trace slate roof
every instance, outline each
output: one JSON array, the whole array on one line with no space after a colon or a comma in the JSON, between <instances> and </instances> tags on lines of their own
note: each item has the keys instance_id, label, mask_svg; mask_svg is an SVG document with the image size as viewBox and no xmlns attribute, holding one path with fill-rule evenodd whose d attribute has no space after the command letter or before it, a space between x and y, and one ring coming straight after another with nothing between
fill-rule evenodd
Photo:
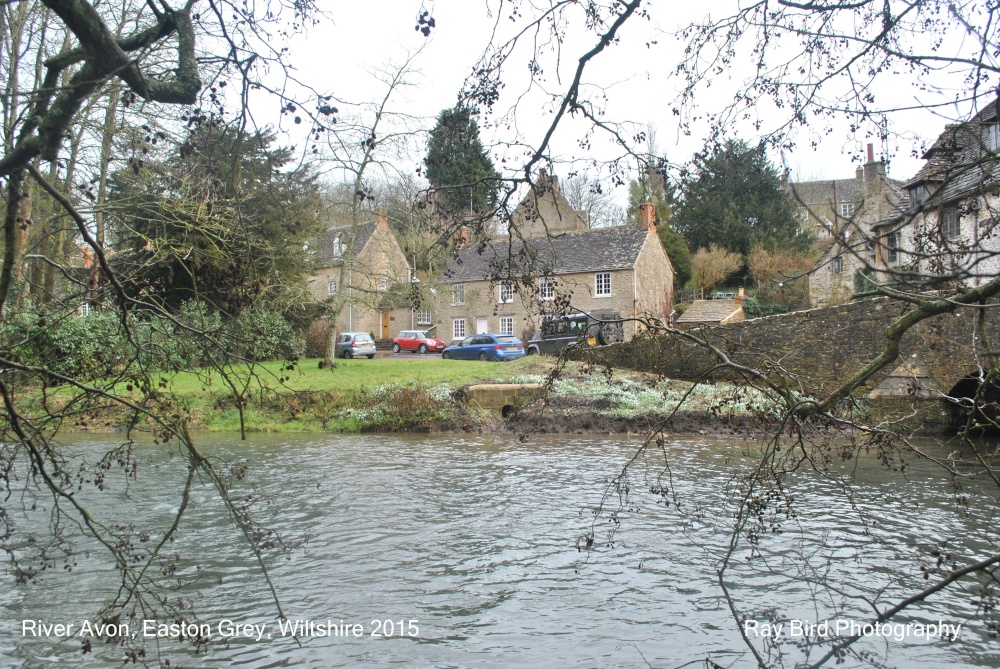
<instances>
[{"instance_id":1,"label":"slate roof","mask_svg":"<svg viewBox=\"0 0 1000 669\"><path fill-rule=\"evenodd\" d=\"M864 184L855 178L837 180L800 182L787 184L794 200L805 205L832 204L836 198L836 203L859 203L864 194Z\"/></svg>"},{"instance_id":2,"label":"slate roof","mask_svg":"<svg viewBox=\"0 0 1000 669\"><path fill-rule=\"evenodd\" d=\"M338 236L345 245L352 234L352 226L345 226L328 230L321 241L320 260L322 265L333 265L339 262L340 255L334 253L335 242ZM352 257L357 257L361 252L378 225L375 220L358 225L351 253Z\"/></svg>"},{"instance_id":3,"label":"slate roof","mask_svg":"<svg viewBox=\"0 0 1000 669\"><path fill-rule=\"evenodd\" d=\"M556 275L632 268L649 233L645 229L629 226L618 226L565 234L554 237L535 238L524 240L499 240L482 248L474 243L461 248L449 262L441 279L445 284L488 279L494 276Z\"/></svg>"},{"instance_id":4,"label":"slate roof","mask_svg":"<svg viewBox=\"0 0 1000 669\"><path fill-rule=\"evenodd\" d=\"M923 157L928 162L904 185L909 188L928 182L942 183L940 190L933 195L933 201L943 203L962 198L1000 184L1000 161L990 156L985 147L984 134L986 127L998 122L996 104L992 103L966 123L948 126Z\"/></svg>"},{"instance_id":5,"label":"slate roof","mask_svg":"<svg viewBox=\"0 0 1000 669\"><path fill-rule=\"evenodd\" d=\"M716 300L695 300L675 322L675 324L696 323L720 323L736 314L742 308L740 303L734 299L720 299Z\"/></svg>"}]
</instances>

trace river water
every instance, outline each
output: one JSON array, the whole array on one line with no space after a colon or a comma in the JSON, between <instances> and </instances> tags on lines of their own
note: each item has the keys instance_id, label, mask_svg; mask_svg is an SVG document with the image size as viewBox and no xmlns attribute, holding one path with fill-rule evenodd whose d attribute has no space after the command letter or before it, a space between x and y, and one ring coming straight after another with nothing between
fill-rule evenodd
<instances>
[{"instance_id":1,"label":"river water","mask_svg":"<svg viewBox=\"0 0 1000 669\"><path fill-rule=\"evenodd\" d=\"M237 491L256 489L272 502L259 519L280 531L288 550L268 553L274 581L288 619L312 622L347 636L282 635L271 597L245 544L208 483L197 484L172 552L178 553L179 591L212 631L213 641L201 655L166 640L160 648L176 667L676 667L710 658L721 666L755 666L717 580L716 571L730 539L732 496L752 458L753 444L681 439L670 443L670 505L659 504L648 483L661 471L652 462L636 464L630 507L613 517L619 498L604 498L607 482L635 451L638 442L615 438L539 438L367 435L256 436L247 442L203 434L201 445L217 459L247 464L249 473ZM803 470L788 479L796 514L762 537L755 559L739 546L725 580L742 619L752 644L774 666L819 659L825 644L809 649L806 637L793 635L793 624L823 621L869 621L872 599L881 609L927 585L921 566L934 569L936 546L960 562L983 558L998 545L995 491L972 481L957 494L951 480L929 464L918 462L902 475L863 458L851 465L857 486L849 499L827 477ZM73 572L46 572L38 585L16 585L7 573L0 589L0 667L122 667L123 649L94 641L92 653L81 654L80 627L115 590L115 573L99 549L80 539ZM990 618L977 611L978 586L973 582L933 596L897 617L899 638L867 635L840 666L866 666L869 661L900 667L1000 666L1000 643L990 636ZM85 488L79 494L96 515L149 525L162 533L178 505L177 490L186 468L165 446L140 446L138 477L127 485L112 476L102 494ZM24 621L75 626L66 638L33 634ZM914 631L938 622L963 626L957 641ZM82 440L67 447L90 457L113 443ZM236 623L253 637L220 641L219 631L232 635ZM772 638L762 635L768 623L784 625ZM595 542L587 551L585 538L593 526ZM29 511L24 522L45 522ZM926 446L946 455L948 446ZM618 527L610 544L607 529Z\"/></svg>"}]
</instances>

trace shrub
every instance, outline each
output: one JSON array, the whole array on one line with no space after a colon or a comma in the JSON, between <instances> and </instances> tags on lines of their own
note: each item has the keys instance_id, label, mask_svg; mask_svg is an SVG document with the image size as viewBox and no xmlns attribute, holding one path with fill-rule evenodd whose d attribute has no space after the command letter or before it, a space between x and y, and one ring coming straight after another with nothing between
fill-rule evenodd
<instances>
[{"instance_id":1,"label":"shrub","mask_svg":"<svg viewBox=\"0 0 1000 669\"><path fill-rule=\"evenodd\" d=\"M236 339L244 357L249 361L258 362L280 359L288 359L300 356L305 352L305 340L295 332L293 328L281 314L267 309L252 309L243 312L231 325L230 332Z\"/></svg>"},{"instance_id":2,"label":"shrub","mask_svg":"<svg viewBox=\"0 0 1000 669\"><path fill-rule=\"evenodd\" d=\"M757 299L750 297L743 298L742 307L745 315L747 319L752 319L787 313L791 310L786 306L779 303L763 303Z\"/></svg>"}]
</instances>

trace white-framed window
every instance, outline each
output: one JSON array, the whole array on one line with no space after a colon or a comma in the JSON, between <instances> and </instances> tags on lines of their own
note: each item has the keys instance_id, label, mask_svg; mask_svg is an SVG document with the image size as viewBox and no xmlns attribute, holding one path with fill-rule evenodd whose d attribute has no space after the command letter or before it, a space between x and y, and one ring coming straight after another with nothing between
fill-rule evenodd
<instances>
[{"instance_id":1,"label":"white-framed window","mask_svg":"<svg viewBox=\"0 0 1000 669\"><path fill-rule=\"evenodd\" d=\"M452 305L465 305L465 284L454 284L452 291Z\"/></svg>"},{"instance_id":2,"label":"white-framed window","mask_svg":"<svg viewBox=\"0 0 1000 669\"><path fill-rule=\"evenodd\" d=\"M453 321L453 339L464 339L466 335L466 320L463 318L455 318Z\"/></svg>"},{"instance_id":3,"label":"white-framed window","mask_svg":"<svg viewBox=\"0 0 1000 669\"><path fill-rule=\"evenodd\" d=\"M427 309L422 309L417 311L417 325L428 325L432 324L432 314L431 310Z\"/></svg>"},{"instance_id":4,"label":"white-framed window","mask_svg":"<svg viewBox=\"0 0 1000 669\"><path fill-rule=\"evenodd\" d=\"M611 295L611 272L601 272L595 274L595 296L598 297Z\"/></svg>"},{"instance_id":5,"label":"white-framed window","mask_svg":"<svg viewBox=\"0 0 1000 669\"><path fill-rule=\"evenodd\" d=\"M378 287L380 291L386 291L388 288L388 278L384 276L379 277Z\"/></svg>"},{"instance_id":6,"label":"white-framed window","mask_svg":"<svg viewBox=\"0 0 1000 669\"><path fill-rule=\"evenodd\" d=\"M498 303L509 303L513 302L514 292L514 287L512 283L506 281L499 284L498 289Z\"/></svg>"},{"instance_id":7,"label":"white-framed window","mask_svg":"<svg viewBox=\"0 0 1000 669\"><path fill-rule=\"evenodd\" d=\"M952 239L960 236L961 232L960 219L959 211L957 206L949 206L944 209L942 213L942 233L946 239Z\"/></svg>"},{"instance_id":8,"label":"white-framed window","mask_svg":"<svg viewBox=\"0 0 1000 669\"><path fill-rule=\"evenodd\" d=\"M553 300L555 296L555 287L554 280L550 277L543 277L539 279L539 299L548 301L549 300Z\"/></svg>"},{"instance_id":9,"label":"white-framed window","mask_svg":"<svg viewBox=\"0 0 1000 669\"><path fill-rule=\"evenodd\" d=\"M840 212L841 216L845 217L849 217L853 215L854 211L854 203L841 203L840 208Z\"/></svg>"},{"instance_id":10,"label":"white-framed window","mask_svg":"<svg viewBox=\"0 0 1000 669\"><path fill-rule=\"evenodd\" d=\"M328 283L328 295L332 295L338 292L338 280L332 278Z\"/></svg>"},{"instance_id":11,"label":"white-framed window","mask_svg":"<svg viewBox=\"0 0 1000 669\"><path fill-rule=\"evenodd\" d=\"M88 302L83 302L80 306L80 314L83 318L89 316L92 311L92 305Z\"/></svg>"},{"instance_id":12,"label":"white-framed window","mask_svg":"<svg viewBox=\"0 0 1000 669\"><path fill-rule=\"evenodd\" d=\"M513 316L499 316L499 333L506 335L513 335Z\"/></svg>"},{"instance_id":13,"label":"white-framed window","mask_svg":"<svg viewBox=\"0 0 1000 669\"><path fill-rule=\"evenodd\" d=\"M341 257L343 253L343 246L340 235L334 239L333 246L333 257Z\"/></svg>"},{"instance_id":14,"label":"white-framed window","mask_svg":"<svg viewBox=\"0 0 1000 669\"><path fill-rule=\"evenodd\" d=\"M831 264L831 269L833 273L838 274L843 272L843 257L839 255L834 257Z\"/></svg>"}]
</instances>

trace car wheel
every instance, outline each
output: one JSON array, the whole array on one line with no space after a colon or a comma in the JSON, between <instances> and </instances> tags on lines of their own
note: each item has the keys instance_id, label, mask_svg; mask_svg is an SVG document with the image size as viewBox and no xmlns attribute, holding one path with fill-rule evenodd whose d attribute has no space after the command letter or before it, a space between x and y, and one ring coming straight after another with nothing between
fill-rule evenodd
<instances>
[{"instance_id":1,"label":"car wheel","mask_svg":"<svg viewBox=\"0 0 1000 669\"><path fill-rule=\"evenodd\" d=\"M620 342L621 340L616 323L607 322L601 326L597 334L598 342L602 345L607 345Z\"/></svg>"},{"instance_id":2,"label":"car wheel","mask_svg":"<svg viewBox=\"0 0 1000 669\"><path fill-rule=\"evenodd\" d=\"M372 359L374 359L375 355L373 354L369 354L371 355L367 355L366 357L371 360Z\"/></svg>"},{"instance_id":3,"label":"car wheel","mask_svg":"<svg viewBox=\"0 0 1000 669\"><path fill-rule=\"evenodd\" d=\"M419 348L419 352L422 354L426 354L428 352L428 348L426 344L420 344Z\"/></svg>"},{"instance_id":4,"label":"car wheel","mask_svg":"<svg viewBox=\"0 0 1000 669\"><path fill-rule=\"evenodd\" d=\"M401 348L399 344L397 343L393 343L392 348L393 352L398 354L399 353L400 353Z\"/></svg>"},{"instance_id":5,"label":"car wheel","mask_svg":"<svg viewBox=\"0 0 1000 669\"><path fill-rule=\"evenodd\" d=\"M536 355L539 353L537 349L533 347L529 347L526 351L526 355Z\"/></svg>"},{"instance_id":6,"label":"car wheel","mask_svg":"<svg viewBox=\"0 0 1000 669\"><path fill-rule=\"evenodd\" d=\"M353 359L353 355L351 351L349 350L345 350L344 353L344 358L347 359Z\"/></svg>"},{"instance_id":7,"label":"car wheel","mask_svg":"<svg viewBox=\"0 0 1000 669\"><path fill-rule=\"evenodd\" d=\"M445 359L450 359L452 358L452 354L450 352L446 351L442 353L442 358Z\"/></svg>"},{"instance_id":8,"label":"car wheel","mask_svg":"<svg viewBox=\"0 0 1000 669\"><path fill-rule=\"evenodd\" d=\"M489 355L485 352L481 352L479 355L479 360L485 362L489 360Z\"/></svg>"}]
</instances>

